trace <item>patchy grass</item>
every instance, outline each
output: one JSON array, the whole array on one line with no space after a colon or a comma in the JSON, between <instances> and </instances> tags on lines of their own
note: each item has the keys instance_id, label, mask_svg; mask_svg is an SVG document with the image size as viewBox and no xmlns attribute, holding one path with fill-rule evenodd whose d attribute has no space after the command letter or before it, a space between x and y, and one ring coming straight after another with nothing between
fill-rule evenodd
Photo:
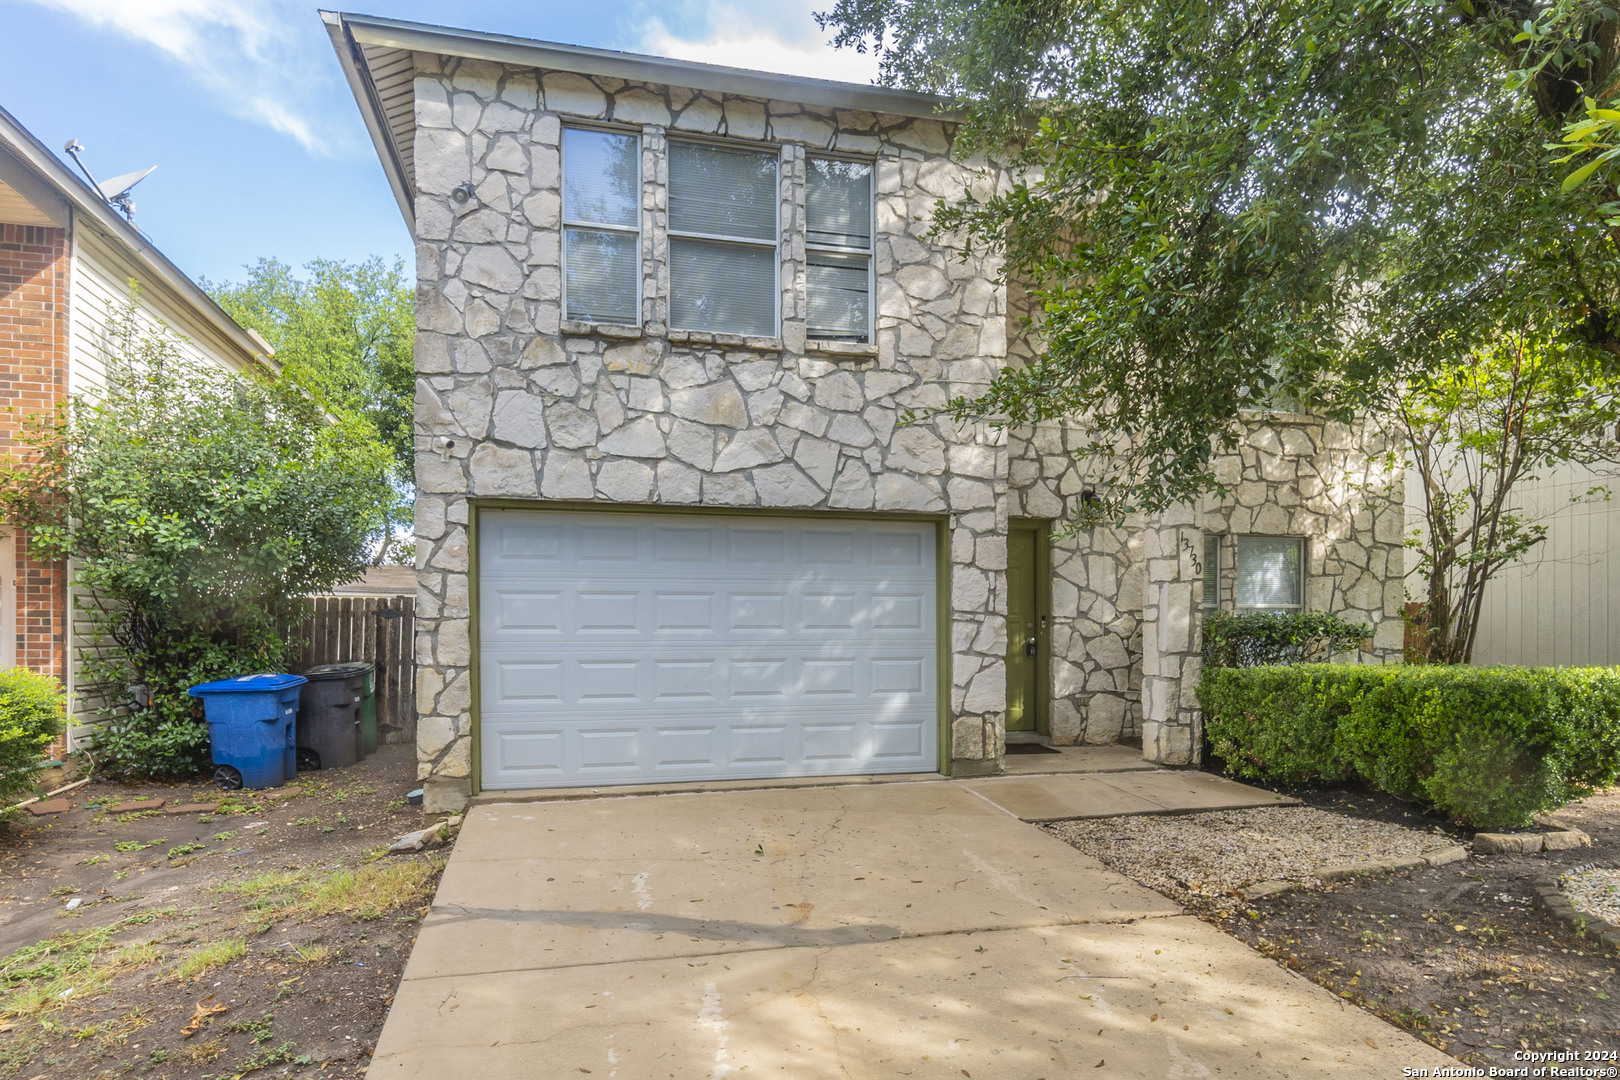
<instances>
[{"instance_id":1,"label":"patchy grass","mask_svg":"<svg viewBox=\"0 0 1620 1080\"><path fill-rule=\"evenodd\" d=\"M184 843L168 849L167 858L171 860L183 857L194 852L205 850L206 845L198 843Z\"/></svg>"},{"instance_id":2,"label":"patchy grass","mask_svg":"<svg viewBox=\"0 0 1620 1080\"><path fill-rule=\"evenodd\" d=\"M0 962L0 1018L38 1016L69 1004L76 1004L96 995L116 976L154 965L162 959L162 951L149 942L114 945L112 937L131 922L125 921L61 935L15 951Z\"/></svg>"},{"instance_id":3,"label":"patchy grass","mask_svg":"<svg viewBox=\"0 0 1620 1080\"><path fill-rule=\"evenodd\" d=\"M267 1042L271 1039L275 1017L274 1013L267 1013L255 1020L241 1019L224 1024L223 1030L228 1033L245 1033L251 1035L251 1042L255 1044Z\"/></svg>"},{"instance_id":4,"label":"patchy grass","mask_svg":"<svg viewBox=\"0 0 1620 1080\"><path fill-rule=\"evenodd\" d=\"M110 861L110 856L104 853L100 853L80 861L79 865L86 866L94 866Z\"/></svg>"},{"instance_id":5,"label":"patchy grass","mask_svg":"<svg viewBox=\"0 0 1620 1080\"><path fill-rule=\"evenodd\" d=\"M128 841L116 842L114 846L117 851L129 853L142 851L168 842L167 838L158 838L148 842Z\"/></svg>"},{"instance_id":6,"label":"patchy grass","mask_svg":"<svg viewBox=\"0 0 1620 1080\"><path fill-rule=\"evenodd\" d=\"M326 874L308 870L277 870L236 881L219 883L213 887L216 892L240 900L256 920L266 924L287 918L311 919L327 915L345 915L363 922L380 919L399 908L426 903L431 895L433 878L443 866L444 858L367 865L353 870L339 870Z\"/></svg>"},{"instance_id":7,"label":"patchy grass","mask_svg":"<svg viewBox=\"0 0 1620 1080\"><path fill-rule=\"evenodd\" d=\"M247 951L246 941L240 938L231 938L209 943L193 951L175 970L175 976L181 981L187 981L211 970L241 958Z\"/></svg>"}]
</instances>

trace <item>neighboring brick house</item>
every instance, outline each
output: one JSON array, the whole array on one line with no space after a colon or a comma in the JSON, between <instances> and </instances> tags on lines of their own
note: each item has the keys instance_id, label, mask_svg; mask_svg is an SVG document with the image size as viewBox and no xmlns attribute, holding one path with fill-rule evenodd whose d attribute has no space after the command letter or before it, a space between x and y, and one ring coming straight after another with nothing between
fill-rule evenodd
<instances>
[{"instance_id":1,"label":"neighboring brick house","mask_svg":"<svg viewBox=\"0 0 1620 1080\"><path fill-rule=\"evenodd\" d=\"M417 246L418 751L430 807L452 808L480 789L808 775L1000 771L1009 737L1067 744L1140 739L1150 760L1189 764L1201 751L1193 689L1201 605L1326 608L1375 626L1367 661L1398 657L1401 640L1401 476L1381 473L1378 435L1306 416L1254 414L1240 450L1216 466L1234 494L1115 528L1049 538L1091 487L1075 460L1084 432L1056 422L1002 436L984 425L956 426L939 409L1037 350L994 262L928 236L935 203L1008 183L992 165L952 154L954 124L928 96L327 12L323 16Z\"/></svg>"},{"instance_id":2,"label":"neighboring brick house","mask_svg":"<svg viewBox=\"0 0 1620 1080\"><path fill-rule=\"evenodd\" d=\"M137 317L150 327L167 326L185 353L234 371L267 361L272 350L260 339L234 322L145 238L7 112L0 108L0 409L0 447L10 453L26 416L50 412L69 398L105 385L108 321L128 303L132 285L138 288ZM74 601L66 565L31 559L25 537L0 530L0 667L20 665L56 676L69 687L73 721L68 734L69 744L83 737L94 713L77 679L77 651L84 644L83 625L75 626Z\"/></svg>"}]
</instances>

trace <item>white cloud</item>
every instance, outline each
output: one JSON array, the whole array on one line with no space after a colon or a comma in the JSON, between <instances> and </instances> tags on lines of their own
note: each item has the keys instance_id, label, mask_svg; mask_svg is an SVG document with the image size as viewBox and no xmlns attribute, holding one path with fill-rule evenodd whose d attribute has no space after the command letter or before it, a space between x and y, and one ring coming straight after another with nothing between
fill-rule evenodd
<instances>
[{"instance_id":1,"label":"white cloud","mask_svg":"<svg viewBox=\"0 0 1620 1080\"><path fill-rule=\"evenodd\" d=\"M687 60L787 74L867 84L875 80L879 66L874 56L845 49L834 50L827 42L832 32L819 29L811 13L831 7L830 0L789 0L768 4L737 3L732 0L698 0L682 5L660 5L660 12L643 20L637 50Z\"/></svg>"},{"instance_id":2,"label":"white cloud","mask_svg":"<svg viewBox=\"0 0 1620 1080\"><path fill-rule=\"evenodd\" d=\"M37 4L70 14L97 28L118 32L156 49L170 59L225 109L286 135L312 152L329 153L333 141L311 117L320 115L310 91L324 82L318 63L327 58L324 40L309 4L285 0L31 0Z\"/></svg>"}]
</instances>

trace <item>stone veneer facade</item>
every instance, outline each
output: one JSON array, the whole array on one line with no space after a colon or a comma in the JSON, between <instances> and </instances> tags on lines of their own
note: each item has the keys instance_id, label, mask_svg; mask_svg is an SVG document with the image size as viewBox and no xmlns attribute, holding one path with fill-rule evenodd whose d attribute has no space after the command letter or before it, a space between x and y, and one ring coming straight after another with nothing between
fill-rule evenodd
<instances>
[{"instance_id":1,"label":"stone veneer facade","mask_svg":"<svg viewBox=\"0 0 1620 1080\"><path fill-rule=\"evenodd\" d=\"M959 774L998 772L1004 751L1007 536L1010 516L1060 520L1074 510L1086 484L1074 454L1082 435L1071 424L999 433L984 425L956 426L939 411L949 398L981 392L1000 369L1035 347L1012 326L997 264L927 237L936 201L986 195L1006 178L986 162L953 158L950 126L934 118L887 116L418 55L415 83L415 164L419 335L417 339L418 751L431 806L452 808L465 799L473 776L469 548L473 499L933 515L949 521L949 753ZM1240 452L1219 464L1235 495L1160 518L1053 540L1050 709L1045 728L1054 743L1112 742L1138 735L1155 761L1192 762L1198 754L1195 707L1198 561L1180 550L1202 531L1282 533L1309 537L1309 603L1376 624L1373 659L1399 655L1401 589L1399 476L1375 477L1376 438L1302 417L1251 423ZM781 337L757 339L668 329L666 139L686 133L780 147ZM642 328L569 324L562 313L560 130L569 121L610 125L642 135ZM876 345L808 341L803 277L805 156L823 149L875 160ZM1357 480L1395 484L1387 508ZM463 183L476 193L463 204L450 196Z\"/></svg>"}]
</instances>

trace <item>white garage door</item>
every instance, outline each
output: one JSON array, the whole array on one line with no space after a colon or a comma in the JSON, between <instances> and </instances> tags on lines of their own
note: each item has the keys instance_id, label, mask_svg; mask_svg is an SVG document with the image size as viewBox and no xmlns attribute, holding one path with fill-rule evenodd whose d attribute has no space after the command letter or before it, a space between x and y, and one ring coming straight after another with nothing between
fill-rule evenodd
<instances>
[{"instance_id":1,"label":"white garage door","mask_svg":"<svg viewBox=\"0 0 1620 1080\"><path fill-rule=\"evenodd\" d=\"M480 722L483 788L505 788L922 771L937 769L934 529L931 525L827 519L522 510L483 512L480 518Z\"/></svg>"}]
</instances>

